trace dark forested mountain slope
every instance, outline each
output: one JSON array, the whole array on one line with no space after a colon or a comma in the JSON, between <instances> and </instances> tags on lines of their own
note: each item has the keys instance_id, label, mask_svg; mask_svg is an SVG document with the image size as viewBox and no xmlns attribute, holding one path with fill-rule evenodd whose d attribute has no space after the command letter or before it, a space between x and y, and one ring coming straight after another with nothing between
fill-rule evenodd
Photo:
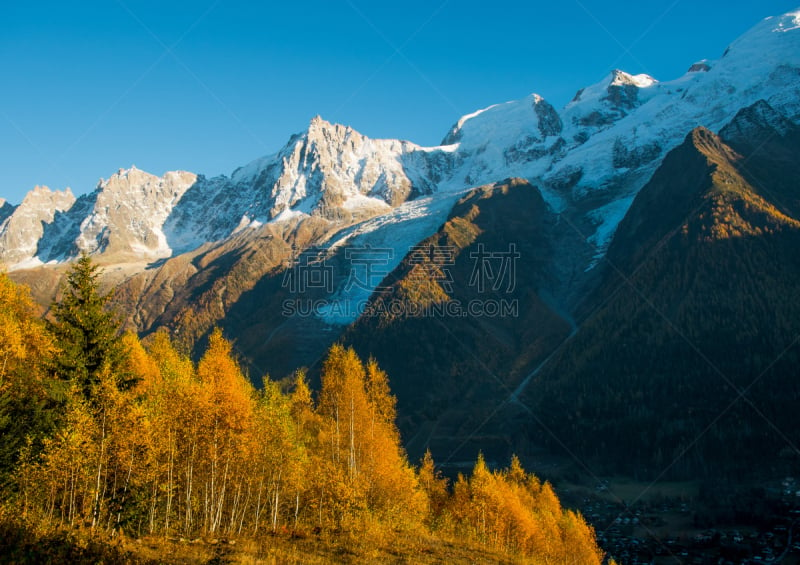
<instances>
[{"instance_id":1,"label":"dark forested mountain slope","mask_svg":"<svg viewBox=\"0 0 800 565\"><path fill-rule=\"evenodd\" d=\"M800 395L797 366L800 353L800 222L795 214L800 174L791 156L800 155L796 129L788 124L783 131L752 117L763 105L742 112L724 132L731 137L739 153L707 129L697 128L688 135L684 143L670 153L649 183L641 190L619 228L603 266L603 281L584 307L584 316L577 334L550 362L527 389L525 399L571 450L606 464L609 469L652 475L667 469L676 476L720 471L733 474L752 471L755 461L775 469L797 457L796 405ZM750 125L746 140L734 136L745 121ZM537 423L531 423L529 434L541 436Z\"/></svg>"},{"instance_id":2,"label":"dark forested mountain slope","mask_svg":"<svg viewBox=\"0 0 800 565\"><path fill-rule=\"evenodd\" d=\"M345 340L366 355L374 355L391 375L399 398L400 425L413 456L430 446L440 460L458 456L456 447L504 402L532 365L546 357L570 331L569 323L545 301L539 291L553 284L548 270L554 251L548 232L555 219L535 187L517 178L474 190L456 204L449 218L437 233L421 242L384 281L362 317L345 334ZM479 447L502 458L512 441L506 433L486 428L463 449L475 450Z\"/></svg>"}]
</instances>

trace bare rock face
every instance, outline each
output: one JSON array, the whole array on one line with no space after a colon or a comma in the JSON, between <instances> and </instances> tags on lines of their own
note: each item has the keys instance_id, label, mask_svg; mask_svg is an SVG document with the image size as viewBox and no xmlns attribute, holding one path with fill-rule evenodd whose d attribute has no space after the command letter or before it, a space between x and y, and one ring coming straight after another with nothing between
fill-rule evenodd
<instances>
[{"instance_id":1,"label":"bare rock face","mask_svg":"<svg viewBox=\"0 0 800 565\"><path fill-rule=\"evenodd\" d=\"M630 145L625 143L621 138L617 138L614 143L613 150L613 166L618 169L625 168L636 168L651 162L660 156L662 148L659 143L653 141L637 145Z\"/></svg>"},{"instance_id":2,"label":"bare rock face","mask_svg":"<svg viewBox=\"0 0 800 565\"><path fill-rule=\"evenodd\" d=\"M559 115L555 108L542 97L536 96L534 104L534 110L538 118L538 128L543 138L546 137L559 135L563 129L563 124Z\"/></svg>"},{"instance_id":3,"label":"bare rock face","mask_svg":"<svg viewBox=\"0 0 800 565\"><path fill-rule=\"evenodd\" d=\"M688 73L703 72L707 72L711 70L711 66L707 60L702 60L691 65L687 72Z\"/></svg>"},{"instance_id":4,"label":"bare rock face","mask_svg":"<svg viewBox=\"0 0 800 565\"><path fill-rule=\"evenodd\" d=\"M641 105L640 90L654 85L658 81L647 75L631 75L620 70L613 70L607 78L597 84L579 91L570 104L575 111L571 112L571 121L575 125L593 128L604 128L613 124Z\"/></svg>"},{"instance_id":5,"label":"bare rock face","mask_svg":"<svg viewBox=\"0 0 800 565\"><path fill-rule=\"evenodd\" d=\"M447 176L453 165L452 154L434 149L426 149L409 142L397 140L373 140L348 127L328 122L316 116L305 132L293 136L278 153L258 159L234 171L230 178L223 176L209 179L199 176L195 185L188 191L169 217L164 228L170 247L177 252L190 251L202 243L222 240L248 227L256 228L270 221L287 219L296 215L314 216L345 223L361 220L383 213L415 196L434 192L439 181Z\"/></svg>"},{"instance_id":6,"label":"bare rock face","mask_svg":"<svg viewBox=\"0 0 800 565\"><path fill-rule=\"evenodd\" d=\"M98 184L96 199L92 211L80 224L80 233L75 241L77 250L88 253L128 253L141 258L161 258L170 256L172 252L162 228L173 207L196 181L197 175L181 171L167 173L161 178L132 167L127 170L120 170L109 179Z\"/></svg>"},{"instance_id":7,"label":"bare rock face","mask_svg":"<svg viewBox=\"0 0 800 565\"><path fill-rule=\"evenodd\" d=\"M271 190L272 205L269 211L270 217L275 217L285 210L303 203L310 212L321 199L332 208L343 204L351 199L361 197L374 198L394 207L406 200L411 193L412 185L398 157L412 150L414 145L396 140L371 140L349 127L331 124L316 116L311 122L307 133L282 155L282 171ZM327 210L321 209L317 211L324 215Z\"/></svg>"},{"instance_id":8,"label":"bare rock face","mask_svg":"<svg viewBox=\"0 0 800 565\"><path fill-rule=\"evenodd\" d=\"M12 265L33 258L37 252L39 241L45 232L45 225L50 224L54 221L57 215L67 210L74 204L76 199L69 189L62 191L51 191L47 186L37 186L27 194L23 201L0 225L0 259L4 264Z\"/></svg>"}]
</instances>

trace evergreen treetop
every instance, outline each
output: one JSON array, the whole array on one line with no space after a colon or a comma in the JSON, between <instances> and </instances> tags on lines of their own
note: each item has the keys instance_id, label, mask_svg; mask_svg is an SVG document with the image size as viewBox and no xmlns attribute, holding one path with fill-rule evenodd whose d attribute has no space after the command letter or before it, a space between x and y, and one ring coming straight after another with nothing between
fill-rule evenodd
<instances>
[{"instance_id":1,"label":"evergreen treetop","mask_svg":"<svg viewBox=\"0 0 800 565\"><path fill-rule=\"evenodd\" d=\"M99 381L101 372L105 369L117 369L120 365L124 352L119 338L120 322L108 306L112 294L101 294L99 287L100 269L85 253L73 264L61 289L61 298L52 304L50 328L55 338L59 352L55 359L55 371L60 378L76 383L88 399Z\"/></svg>"}]
</instances>

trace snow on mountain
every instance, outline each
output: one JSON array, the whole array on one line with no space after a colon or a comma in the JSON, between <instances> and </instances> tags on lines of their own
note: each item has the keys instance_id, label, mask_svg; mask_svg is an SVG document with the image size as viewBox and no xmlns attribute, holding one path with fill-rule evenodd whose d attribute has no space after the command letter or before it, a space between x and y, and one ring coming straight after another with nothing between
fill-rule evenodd
<instances>
[{"instance_id":1,"label":"snow on mountain","mask_svg":"<svg viewBox=\"0 0 800 565\"><path fill-rule=\"evenodd\" d=\"M130 252L145 258L161 258L170 256L172 251L162 230L163 225L175 205L183 195L196 181L197 177L192 173L182 171L168 172L161 178L140 170L133 166L129 169L119 171L98 185L96 198L92 212L80 223L80 233L74 242L79 250L89 253L99 252Z\"/></svg>"},{"instance_id":2,"label":"snow on mountain","mask_svg":"<svg viewBox=\"0 0 800 565\"><path fill-rule=\"evenodd\" d=\"M366 250L376 253L378 261L366 272L367 266L359 270L354 265L352 275L357 285L346 279L319 310L319 317L329 324L346 325L354 322L363 311L370 296L379 282L396 268L413 246L432 234L445 222L454 204L467 190L450 192L441 192L406 202L387 213L365 221L336 235L326 246L329 253L343 247Z\"/></svg>"},{"instance_id":3,"label":"snow on mountain","mask_svg":"<svg viewBox=\"0 0 800 565\"><path fill-rule=\"evenodd\" d=\"M658 81L648 75L631 75L620 70L614 70L603 80L578 92L573 99L565 108L563 114L573 141L581 144L581 139L608 128L634 111L650 99L655 93Z\"/></svg>"},{"instance_id":4,"label":"snow on mountain","mask_svg":"<svg viewBox=\"0 0 800 565\"><path fill-rule=\"evenodd\" d=\"M536 93L516 101L494 105L462 117L437 147L421 147L407 141L370 139L347 126L331 124L318 117L274 155L262 157L234 171L230 177L208 178L187 173L167 173L162 179L135 169L120 172L77 201L54 203L39 194L4 219L0 209L2 256L9 266L35 256L43 262L65 259L81 250L96 253L122 252L157 257L181 253L270 221L282 221L300 215L315 215L345 226L386 214L409 201L437 193L449 194L510 177L523 177L537 186L554 211L581 215L590 231L586 235L601 256L634 195L648 180L665 154L683 140L687 132L700 124L716 132L740 110L762 99L791 122L800 120L800 11L765 19L730 45L720 59L695 62L683 76L662 83L645 74L633 75L616 69L597 83L581 90L560 112ZM41 219L29 210L42 198Z\"/></svg>"},{"instance_id":5,"label":"snow on mountain","mask_svg":"<svg viewBox=\"0 0 800 565\"><path fill-rule=\"evenodd\" d=\"M427 149L431 152L449 150L454 156L449 177L440 180L441 203L447 200L445 192L516 176L526 178L539 187L546 201L556 211L584 209L584 218L593 228L586 236L596 251L585 269L590 271L604 254L638 190L642 188L668 151L680 144L688 131L701 124L716 131L732 120L738 111L762 99L797 123L800 98L800 12L765 20L732 44L720 60L695 62L682 77L663 83L646 74L632 75L616 69L600 82L580 91L560 114L537 93L520 100L495 105L462 117L443 140L443 147ZM399 221L390 228L395 242L429 234L423 228L417 234L409 225ZM358 296L341 297L334 303L339 307L325 319L345 323L350 321L339 303L346 300L358 302ZM385 243L380 230L365 230L360 239L376 247ZM768 115L772 123L780 123L781 116ZM378 218L364 225L382 225Z\"/></svg>"},{"instance_id":6,"label":"snow on mountain","mask_svg":"<svg viewBox=\"0 0 800 565\"><path fill-rule=\"evenodd\" d=\"M672 81L660 82L647 75L633 75L617 70L598 83L581 90L558 116L561 128L550 128L547 137L540 127L541 114L536 109L545 107L537 95L489 108L463 117L444 140L456 144L465 164L463 170L465 182L481 183L511 176L522 176L540 187L549 204L558 210L575 206L577 202L591 200L592 208L587 215L595 230L590 239L602 253L636 192L644 185L667 152L678 145L692 128L702 124L715 132L733 118L738 110L762 99L796 123L800 115L800 12L773 18L767 18L734 42L719 60L694 63L686 74Z\"/></svg>"},{"instance_id":7,"label":"snow on mountain","mask_svg":"<svg viewBox=\"0 0 800 565\"><path fill-rule=\"evenodd\" d=\"M737 110L763 98L796 120L800 81L800 33L795 32L796 13L766 20L734 43L720 60L697 62L683 77L662 83L647 75L632 75L616 70L600 82L580 91L559 115L563 128L550 130L559 137L548 143L547 138L537 134L538 120L532 108L543 106L536 95L490 108L464 117L445 140L460 143L475 156L470 169L482 171L481 177L499 178L522 173L557 189L575 189L570 196L577 197L617 184L634 169L650 164L646 169L651 173L658 158L682 140L688 130L702 122L715 130L731 119ZM519 147L526 142L533 151L524 154ZM514 156L532 157L519 164Z\"/></svg>"},{"instance_id":8,"label":"snow on mountain","mask_svg":"<svg viewBox=\"0 0 800 565\"><path fill-rule=\"evenodd\" d=\"M653 172L666 152L678 145L689 130L701 124L715 131L727 123L737 111L763 98L795 122L800 116L800 14L790 13L783 16L766 19L731 44L723 57L716 61L703 60L691 66L686 74L672 81L660 82L647 75L632 75L616 69L597 84L583 88L558 115L537 95L490 107L463 117L445 138L444 143L458 144L457 152L465 163L461 170L464 182L477 184L511 176L525 177L541 187L548 202L557 209L590 196L602 209L614 210L614 214L596 210L589 215L602 235L597 242L604 246L613 234L613 227L606 224L618 221L625 206L608 204L619 199L629 202Z\"/></svg>"},{"instance_id":9,"label":"snow on mountain","mask_svg":"<svg viewBox=\"0 0 800 565\"><path fill-rule=\"evenodd\" d=\"M541 141L550 136L558 135L562 128L561 120L555 109L541 97L535 93L522 100L494 105L462 117L443 141L443 145L458 143L462 151L475 151L486 147L488 143L501 147L508 147L527 137L532 140Z\"/></svg>"},{"instance_id":10,"label":"snow on mountain","mask_svg":"<svg viewBox=\"0 0 800 565\"><path fill-rule=\"evenodd\" d=\"M273 217L288 208L298 207L308 210L315 208L320 201L328 205L337 203L342 204L351 198L361 196L371 197L386 205L396 205L406 200L412 191L411 182L406 175L399 157L408 151L410 144L394 140L370 140L349 127L331 124L316 116L311 122L305 136L288 151L282 155L282 171L270 192L272 206L269 213Z\"/></svg>"},{"instance_id":11,"label":"snow on mountain","mask_svg":"<svg viewBox=\"0 0 800 565\"><path fill-rule=\"evenodd\" d=\"M70 191L51 191L45 187L36 187L0 226L0 248L3 260L12 268L24 268L47 262L63 260L82 252L124 255L140 260L168 257L172 254L162 228L174 205L188 188L194 184L197 176L183 171L165 173L164 177L158 177L132 167L126 171L121 169L107 180L99 183L95 191L76 199Z\"/></svg>"},{"instance_id":12,"label":"snow on mountain","mask_svg":"<svg viewBox=\"0 0 800 565\"><path fill-rule=\"evenodd\" d=\"M69 189L62 191L53 191L45 186L37 186L25 196L20 205L14 208L10 215L7 215L0 226L0 259L5 265L12 266L32 259L37 251L40 240L44 234L45 226L53 222L57 214L61 213L70 208L75 202L75 198Z\"/></svg>"},{"instance_id":13,"label":"snow on mountain","mask_svg":"<svg viewBox=\"0 0 800 565\"><path fill-rule=\"evenodd\" d=\"M560 150L561 141L559 135L563 127L562 121L555 109L540 96L533 94L521 100L495 105L462 117L442 142L446 145L456 145L457 165L450 180L453 185L476 186L511 176L506 172L515 171L516 176L537 176L545 171L547 157Z\"/></svg>"},{"instance_id":14,"label":"snow on mountain","mask_svg":"<svg viewBox=\"0 0 800 565\"><path fill-rule=\"evenodd\" d=\"M219 240L249 226L258 226L269 221L286 219L297 214L316 214L332 220L340 219L343 212L357 219L383 213L413 197L431 193L436 189L437 181L451 165L451 151L422 148L410 142L394 140L373 140L346 126L332 124L315 116L305 133L294 135L280 152L274 155L258 159L234 171L230 178L220 177L207 181L201 177L178 206L165 227L171 245L178 250L187 250L205 241Z\"/></svg>"}]
</instances>

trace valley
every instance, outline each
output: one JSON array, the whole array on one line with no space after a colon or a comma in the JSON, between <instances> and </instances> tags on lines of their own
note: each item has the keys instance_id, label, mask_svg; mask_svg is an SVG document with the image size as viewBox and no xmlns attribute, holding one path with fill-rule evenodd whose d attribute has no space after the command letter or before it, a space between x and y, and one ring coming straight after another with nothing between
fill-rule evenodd
<instances>
[{"instance_id":1,"label":"valley","mask_svg":"<svg viewBox=\"0 0 800 565\"><path fill-rule=\"evenodd\" d=\"M506 469L514 454L539 477L550 481L566 507L579 509L595 529L599 544L620 563L799 563L800 426L797 419L800 334L800 12L761 20L716 59L688 65L686 74L665 82L617 70L579 92L559 110L536 93L461 116L438 146L424 147L405 140L375 139L317 116L278 151L215 178L181 170L157 176L135 168L121 169L82 196L38 186L19 204L0 207L0 256L12 281L25 285L47 319L75 260L89 258L102 268L98 281L122 327L147 343L165 331L178 351L197 363L214 340L224 335L247 382L259 388L266 377L285 393L300 368L315 393L323 389L326 357L337 343L386 370L397 405L396 423L402 456L415 464L429 451L441 472L454 482L483 458L490 469Z\"/></svg>"}]
</instances>

